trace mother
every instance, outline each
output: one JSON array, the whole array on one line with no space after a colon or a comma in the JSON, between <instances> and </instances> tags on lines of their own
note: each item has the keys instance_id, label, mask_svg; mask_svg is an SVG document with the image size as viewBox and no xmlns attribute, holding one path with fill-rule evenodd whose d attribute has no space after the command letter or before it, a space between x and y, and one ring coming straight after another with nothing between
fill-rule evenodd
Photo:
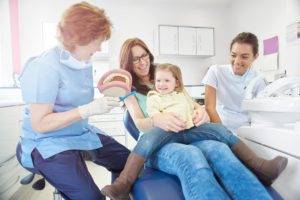
<instances>
[{"instance_id":1,"label":"mother","mask_svg":"<svg viewBox=\"0 0 300 200\"><path fill-rule=\"evenodd\" d=\"M169 144L165 146L155 154L147 164L152 167L177 176L180 180L185 198L186 199L216 199L229 199L228 194L234 199L268 199L270 198L262 186L254 176L245 169L237 159L232 154L230 150L227 146L217 142L211 141L203 141L192 145L174 144ZM153 88L154 72L155 65L153 63L155 59L144 42L138 38L129 39L123 44L120 55L120 67L130 72L133 78L132 89L137 91L137 94L126 99L125 104L138 129L142 131L147 131L154 127L158 127L166 131L171 131L178 132L184 129L185 125L174 113L158 114L150 118L146 112L146 93ZM105 192L111 199L117 199L126 197L130 189L128 186L124 192L124 186L128 181L130 186L133 182L133 176L130 172L130 168L135 168L135 163L131 162L127 169L124 169L128 176L121 175L113 185L105 187ZM208 121L209 119L206 112L197 104L197 110L193 115L194 124L199 125ZM216 180L211 169L202 153L206 154L207 159L212 163L212 167L225 187L226 193ZM212 155L210 151L212 147L221 149L218 155ZM225 165L222 158L228 158ZM239 183L239 187L235 186ZM127 162L130 162L130 158Z\"/></svg>"}]
</instances>

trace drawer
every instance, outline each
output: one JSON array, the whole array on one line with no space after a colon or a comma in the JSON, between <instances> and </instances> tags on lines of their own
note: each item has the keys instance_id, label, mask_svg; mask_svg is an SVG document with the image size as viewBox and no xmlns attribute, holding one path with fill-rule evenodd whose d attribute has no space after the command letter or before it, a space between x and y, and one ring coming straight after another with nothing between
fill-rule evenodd
<instances>
[{"instance_id":1,"label":"drawer","mask_svg":"<svg viewBox=\"0 0 300 200\"><path fill-rule=\"evenodd\" d=\"M17 158L13 158L14 162L12 163L7 163L7 164L0 167L0 185L4 185L9 182L9 180L17 174L23 169L16 159Z\"/></svg>"},{"instance_id":2,"label":"drawer","mask_svg":"<svg viewBox=\"0 0 300 200\"><path fill-rule=\"evenodd\" d=\"M0 136L0 140L14 139L18 139L19 133L19 125L18 127L19 119L19 106L14 106L12 107L6 107L0 108L0 117L1 115L0 122L0 132L1 132Z\"/></svg>"},{"instance_id":3,"label":"drawer","mask_svg":"<svg viewBox=\"0 0 300 200\"><path fill-rule=\"evenodd\" d=\"M110 121L123 121L123 114L108 114L104 115L99 115L93 116L89 118L89 122L93 123L94 122Z\"/></svg>"},{"instance_id":4,"label":"drawer","mask_svg":"<svg viewBox=\"0 0 300 200\"><path fill-rule=\"evenodd\" d=\"M18 142L18 140L0 140L0 162L4 161L3 160L3 159L7 159L10 156L15 154L16 153L16 149Z\"/></svg>"},{"instance_id":5,"label":"drawer","mask_svg":"<svg viewBox=\"0 0 300 200\"><path fill-rule=\"evenodd\" d=\"M0 199L10 199L11 196L20 188L21 184L19 183L21 176L20 171L21 173L21 169L16 173L8 180L3 184L0 184Z\"/></svg>"},{"instance_id":6,"label":"drawer","mask_svg":"<svg viewBox=\"0 0 300 200\"><path fill-rule=\"evenodd\" d=\"M117 107L113 108L110 112L110 114L123 114L124 112L124 108L120 107Z\"/></svg>"},{"instance_id":7,"label":"drawer","mask_svg":"<svg viewBox=\"0 0 300 200\"><path fill-rule=\"evenodd\" d=\"M107 122L102 122L100 123L91 123L91 125L93 125L105 132L107 134L112 136L115 135L125 135L125 128L123 124L124 123Z\"/></svg>"},{"instance_id":8,"label":"drawer","mask_svg":"<svg viewBox=\"0 0 300 200\"><path fill-rule=\"evenodd\" d=\"M0 164L0 176L5 173L7 173L11 169L18 165L18 162L16 158L15 154L12 154L6 157L1 157Z\"/></svg>"}]
</instances>

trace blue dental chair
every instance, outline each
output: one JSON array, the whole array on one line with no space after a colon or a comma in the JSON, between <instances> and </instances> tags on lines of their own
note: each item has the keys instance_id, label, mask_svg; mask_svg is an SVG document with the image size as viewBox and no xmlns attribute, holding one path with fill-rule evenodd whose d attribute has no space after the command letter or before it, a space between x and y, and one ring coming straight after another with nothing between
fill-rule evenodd
<instances>
[{"instance_id":1,"label":"blue dental chair","mask_svg":"<svg viewBox=\"0 0 300 200\"><path fill-rule=\"evenodd\" d=\"M184 200L184 197L179 179L175 176L154 169L146 168L142 170L142 171L138 179L133 186L131 193L131 197L135 200L164 200L168 199L177 200ZM139 135L139 131L136 127L128 111L126 110L123 118L124 124L127 130L135 140L138 140ZM266 187L266 189L274 200L284 200L277 191L271 187Z\"/></svg>"}]
</instances>

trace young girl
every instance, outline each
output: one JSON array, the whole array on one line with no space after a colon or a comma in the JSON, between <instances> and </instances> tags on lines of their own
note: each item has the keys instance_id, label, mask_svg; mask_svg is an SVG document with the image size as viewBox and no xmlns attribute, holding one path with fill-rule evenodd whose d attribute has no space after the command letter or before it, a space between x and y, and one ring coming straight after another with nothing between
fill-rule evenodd
<instances>
[{"instance_id":1,"label":"young girl","mask_svg":"<svg viewBox=\"0 0 300 200\"><path fill-rule=\"evenodd\" d=\"M137 144L128 158L126 165L119 178L111 185L104 187L101 191L104 195L108 196L112 199L120 199L128 196L132 185L136 179L145 161L160 149L165 144L173 142L188 144L203 140L216 140L224 143L231 147L236 156L262 180L270 181L275 180L287 165L287 159L278 155L275 159L269 161L258 157L237 137L220 124L207 123L197 127L193 125L192 115L195 110L193 100L184 89L180 69L176 65L168 64L161 64L156 67L155 76L155 91L150 91L147 96L147 110L150 117L158 113L169 112L175 112L179 118L183 119L186 123L186 129L179 132L165 132L160 130L160 128L154 128L141 136Z\"/></svg>"}]
</instances>

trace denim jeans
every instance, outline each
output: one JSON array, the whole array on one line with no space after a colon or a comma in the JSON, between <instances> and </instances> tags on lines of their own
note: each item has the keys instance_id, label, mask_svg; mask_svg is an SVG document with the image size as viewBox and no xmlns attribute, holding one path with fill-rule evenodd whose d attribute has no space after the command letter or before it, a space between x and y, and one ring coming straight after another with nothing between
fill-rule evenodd
<instances>
[{"instance_id":1,"label":"denim jeans","mask_svg":"<svg viewBox=\"0 0 300 200\"><path fill-rule=\"evenodd\" d=\"M147 132L141 136L138 142L133 151L146 159L147 159L153 154L157 152L160 148L166 144L171 143L175 143L190 144L194 142L205 140L214 140L219 141L228 145L231 146L236 143L239 139L221 124L208 123L200 126L191 128L177 133L171 132L167 132L159 128L155 128Z\"/></svg>"},{"instance_id":2,"label":"denim jeans","mask_svg":"<svg viewBox=\"0 0 300 200\"><path fill-rule=\"evenodd\" d=\"M239 200L270 200L272 199L269 194L264 187L256 177L236 158L228 146L224 144L213 141L206 140L191 144L199 149L200 149L206 158L210 166L213 170L219 181L223 187L232 199Z\"/></svg>"},{"instance_id":3,"label":"denim jeans","mask_svg":"<svg viewBox=\"0 0 300 200\"><path fill-rule=\"evenodd\" d=\"M173 143L168 144L164 146L146 162L147 166L155 168L170 174L176 175L179 179L181 183L184 195L186 200L220 200L224 199L247 200L261 200L271 200L271 198L262 185L250 171L245 167L241 163L233 154L227 145L215 141L205 140L188 145ZM216 180L215 176L217 177L218 181Z\"/></svg>"},{"instance_id":4,"label":"denim jeans","mask_svg":"<svg viewBox=\"0 0 300 200\"><path fill-rule=\"evenodd\" d=\"M205 157L199 149L195 146L176 143L171 143L164 146L154 155L147 161L146 165L149 167L155 168L170 174L176 175L179 179L181 184L184 196L186 200L228 200L230 199L227 194L220 185L217 181L214 175L212 170L208 164Z\"/></svg>"}]
</instances>

